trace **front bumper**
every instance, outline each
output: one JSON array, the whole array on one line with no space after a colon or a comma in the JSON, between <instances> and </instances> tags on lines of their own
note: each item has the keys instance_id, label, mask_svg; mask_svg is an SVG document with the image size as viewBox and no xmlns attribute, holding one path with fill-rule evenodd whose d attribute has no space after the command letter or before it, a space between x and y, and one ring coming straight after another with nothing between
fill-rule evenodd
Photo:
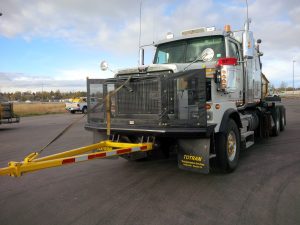
<instances>
[{"instance_id":1,"label":"front bumper","mask_svg":"<svg viewBox=\"0 0 300 225\"><path fill-rule=\"evenodd\" d=\"M80 108L76 108L70 107L65 109L68 111L81 111Z\"/></svg>"},{"instance_id":2,"label":"front bumper","mask_svg":"<svg viewBox=\"0 0 300 225\"><path fill-rule=\"evenodd\" d=\"M113 126L110 128L112 133L122 134L127 135L144 135L151 136L168 137L189 138L210 137L210 136L214 131L216 124L208 124L207 127L203 128L198 127L200 128L178 127L131 127L115 127ZM100 132L106 132L106 126L96 126L93 124L86 123L85 128L87 130L95 131L96 130Z\"/></svg>"}]
</instances>

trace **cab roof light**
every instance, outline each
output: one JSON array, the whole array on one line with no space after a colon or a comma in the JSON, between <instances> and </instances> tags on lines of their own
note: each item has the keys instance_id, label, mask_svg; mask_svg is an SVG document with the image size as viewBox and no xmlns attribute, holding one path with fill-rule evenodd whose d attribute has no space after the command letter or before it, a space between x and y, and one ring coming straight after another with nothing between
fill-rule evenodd
<instances>
[{"instance_id":1,"label":"cab roof light","mask_svg":"<svg viewBox=\"0 0 300 225\"><path fill-rule=\"evenodd\" d=\"M181 35L182 33L182 37L183 36L191 35L199 33L206 32L206 28L205 27L201 27L199 28L188 30L182 31Z\"/></svg>"},{"instance_id":2,"label":"cab roof light","mask_svg":"<svg viewBox=\"0 0 300 225\"><path fill-rule=\"evenodd\" d=\"M181 34L184 36L198 34L198 33L209 32L215 31L217 29L214 27L199 27L201 28L197 28L183 31Z\"/></svg>"},{"instance_id":3,"label":"cab roof light","mask_svg":"<svg viewBox=\"0 0 300 225\"><path fill-rule=\"evenodd\" d=\"M216 28L214 27L209 27L205 29L207 30L205 31L209 32L216 31Z\"/></svg>"},{"instance_id":4,"label":"cab roof light","mask_svg":"<svg viewBox=\"0 0 300 225\"><path fill-rule=\"evenodd\" d=\"M170 32L168 32L166 36L166 39L173 39L174 38L174 34Z\"/></svg>"},{"instance_id":5,"label":"cab roof light","mask_svg":"<svg viewBox=\"0 0 300 225\"><path fill-rule=\"evenodd\" d=\"M232 65L237 65L237 58L229 57L227 58L222 58L218 59L217 66Z\"/></svg>"},{"instance_id":6,"label":"cab roof light","mask_svg":"<svg viewBox=\"0 0 300 225\"><path fill-rule=\"evenodd\" d=\"M166 36L166 39L173 39L174 38L174 34L172 32L168 32Z\"/></svg>"}]
</instances>

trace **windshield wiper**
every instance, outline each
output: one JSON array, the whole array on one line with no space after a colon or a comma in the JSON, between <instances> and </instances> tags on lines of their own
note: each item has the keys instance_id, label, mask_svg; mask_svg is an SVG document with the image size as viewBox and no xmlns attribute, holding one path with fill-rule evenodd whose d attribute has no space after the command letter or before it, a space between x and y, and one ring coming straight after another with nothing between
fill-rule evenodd
<instances>
[{"instance_id":1,"label":"windshield wiper","mask_svg":"<svg viewBox=\"0 0 300 225\"><path fill-rule=\"evenodd\" d=\"M199 55L196 59L186 66L183 70L184 71L189 67L196 62L200 62L199 61L203 62L203 61L202 57L203 59L202 55Z\"/></svg>"}]
</instances>

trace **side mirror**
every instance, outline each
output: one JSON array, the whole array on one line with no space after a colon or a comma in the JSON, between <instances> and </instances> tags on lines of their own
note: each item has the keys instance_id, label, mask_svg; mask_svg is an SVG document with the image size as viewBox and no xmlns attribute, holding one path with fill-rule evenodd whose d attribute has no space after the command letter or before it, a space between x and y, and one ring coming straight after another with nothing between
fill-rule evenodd
<instances>
[{"instance_id":1,"label":"side mirror","mask_svg":"<svg viewBox=\"0 0 300 225\"><path fill-rule=\"evenodd\" d=\"M259 38L257 41L257 44L261 44L262 42L261 38L260 40Z\"/></svg>"},{"instance_id":2,"label":"side mirror","mask_svg":"<svg viewBox=\"0 0 300 225\"><path fill-rule=\"evenodd\" d=\"M144 65L144 50L145 49L141 48L139 50L139 64L140 66Z\"/></svg>"},{"instance_id":3,"label":"side mirror","mask_svg":"<svg viewBox=\"0 0 300 225\"><path fill-rule=\"evenodd\" d=\"M108 68L108 64L105 60L100 63L100 67L102 71L106 71Z\"/></svg>"},{"instance_id":4,"label":"side mirror","mask_svg":"<svg viewBox=\"0 0 300 225\"><path fill-rule=\"evenodd\" d=\"M243 34L243 55L244 59L252 59L254 55L254 47L255 49L254 42L253 33L251 31L246 30Z\"/></svg>"}]
</instances>

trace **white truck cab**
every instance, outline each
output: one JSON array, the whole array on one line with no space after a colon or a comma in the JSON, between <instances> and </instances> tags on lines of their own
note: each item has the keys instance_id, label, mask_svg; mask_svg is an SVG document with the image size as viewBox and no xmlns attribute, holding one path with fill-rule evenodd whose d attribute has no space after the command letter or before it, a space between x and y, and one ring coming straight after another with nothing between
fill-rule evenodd
<instances>
[{"instance_id":1,"label":"white truck cab","mask_svg":"<svg viewBox=\"0 0 300 225\"><path fill-rule=\"evenodd\" d=\"M105 130L109 129L113 136L132 142L139 142L146 137L155 139L159 149L167 155L169 151L177 150L179 168L197 172L208 173L210 168L210 161L215 159L222 171L231 172L237 167L241 148L247 148L254 144L255 138L264 137L271 135L277 136L280 130L284 130L285 122L285 109L278 99L266 99L262 90L262 72L261 53L259 48L260 40L255 41L253 34L249 29L249 21L246 21L244 30L233 32L227 24L224 31L218 31L213 27L207 28L203 27L182 32L181 36L174 38L174 35L168 34L166 39L156 43L156 52L154 56L153 64L126 69L120 70L113 78L104 80L98 79L88 79L88 105L91 109L89 113L86 129L94 131L95 142L106 138ZM139 154L130 154L127 159L137 159L147 157L147 153ZM142 48L140 55L144 56ZM140 62L145 61L141 57Z\"/></svg>"}]
</instances>

